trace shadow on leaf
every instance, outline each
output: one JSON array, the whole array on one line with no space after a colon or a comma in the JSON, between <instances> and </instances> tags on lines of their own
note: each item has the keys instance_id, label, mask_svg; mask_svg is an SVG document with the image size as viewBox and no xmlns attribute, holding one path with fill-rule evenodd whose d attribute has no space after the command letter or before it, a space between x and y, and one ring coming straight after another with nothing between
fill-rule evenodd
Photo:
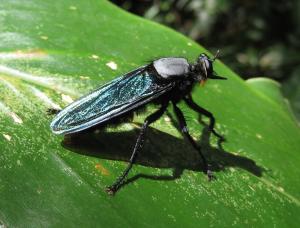
<instances>
[{"instance_id":1,"label":"shadow on leaf","mask_svg":"<svg viewBox=\"0 0 300 228\"><path fill-rule=\"evenodd\" d=\"M147 131L146 138L142 149L137 157L135 164L151 167L160 168L170 168L174 170L172 175L159 175L138 174L126 180L121 187L133 182L140 178L155 180L160 180L167 181L179 178L185 169L203 172L203 164L199 155L186 140L180 139L156 129L149 127ZM85 155L97 157L103 159L128 161L131 155L139 130L138 128L133 130L124 132L107 132L103 131L97 132L84 132L79 134L66 136L62 144L65 148L74 152ZM211 134L208 127L204 127L201 136L200 143L204 156L206 156L211 166L211 170L217 172L229 167L235 167L246 170L251 173L257 176L262 176L263 168L258 166L254 161L248 158L226 152L223 148L220 139L216 148L210 145L210 138Z\"/></svg>"}]
</instances>

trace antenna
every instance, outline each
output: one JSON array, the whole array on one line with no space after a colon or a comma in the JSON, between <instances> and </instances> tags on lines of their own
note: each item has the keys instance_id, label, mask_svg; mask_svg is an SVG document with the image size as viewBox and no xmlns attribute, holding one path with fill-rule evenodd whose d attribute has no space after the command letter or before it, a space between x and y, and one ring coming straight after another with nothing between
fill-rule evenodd
<instances>
[{"instance_id":1,"label":"antenna","mask_svg":"<svg viewBox=\"0 0 300 228\"><path fill-rule=\"evenodd\" d=\"M213 61L215 61L218 57L219 56L220 50L218 49L215 55L212 60Z\"/></svg>"}]
</instances>

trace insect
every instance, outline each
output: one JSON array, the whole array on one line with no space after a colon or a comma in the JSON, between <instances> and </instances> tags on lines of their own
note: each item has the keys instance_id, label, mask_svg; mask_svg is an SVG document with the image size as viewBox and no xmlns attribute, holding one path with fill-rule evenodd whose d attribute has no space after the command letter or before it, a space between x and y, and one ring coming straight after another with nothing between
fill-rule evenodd
<instances>
[{"instance_id":1,"label":"insect","mask_svg":"<svg viewBox=\"0 0 300 228\"><path fill-rule=\"evenodd\" d=\"M83 131L96 126L104 126L113 120L117 120L142 108L150 103L158 105L160 107L145 119L138 136L131 156L127 167L115 182L111 186L107 187L107 192L113 194L118 191L128 174L133 165L145 138L146 131L150 124L159 119L164 113L170 103L172 104L183 134L199 153L203 161L204 167L204 171L210 180L212 177L212 172L208 163L200 148L193 139L189 133L186 121L182 112L178 107L177 103L182 100L192 109L200 114L207 116L210 120L209 128L214 135L222 139L222 136L217 133L214 128L215 123L215 119L212 113L198 105L192 100L191 91L196 83L203 83L208 79L227 79L217 75L213 70L213 63L217 57L218 53L211 59L204 53L200 54L195 63L190 64L185 58L171 57L158 59L144 66L138 68L122 76L115 79L74 102L59 112L50 124L52 131L56 134L71 134Z\"/></svg>"}]
</instances>

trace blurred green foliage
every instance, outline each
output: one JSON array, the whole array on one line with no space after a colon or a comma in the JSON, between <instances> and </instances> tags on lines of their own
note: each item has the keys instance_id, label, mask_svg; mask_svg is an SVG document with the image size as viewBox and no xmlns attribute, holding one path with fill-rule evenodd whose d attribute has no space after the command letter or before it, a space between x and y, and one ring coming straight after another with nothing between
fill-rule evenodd
<instances>
[{"instance_id":1,"label":"blurred green foliage","mask_svg":"<svg viewBox=\"0 0 300 228\"><path fill-rule=\"evenodd\" d=\"M247 0L238 1L224 0L171 0L167 1L155 0L142 1L138 0L114 0L112 1L129 11L166 25L175 29L197 41L213 52L220 48L221 52L221 60L227 64L241 75L244 79L260 76L272 78L282 83L284 88L284 95L290 99L293 108L300 118L300 106L297 92L300 84L298 79L300 70L300 1L294 0L281 1L277 0L272 1L268 0L255 1Z\"/></svg>"}]
</instances>

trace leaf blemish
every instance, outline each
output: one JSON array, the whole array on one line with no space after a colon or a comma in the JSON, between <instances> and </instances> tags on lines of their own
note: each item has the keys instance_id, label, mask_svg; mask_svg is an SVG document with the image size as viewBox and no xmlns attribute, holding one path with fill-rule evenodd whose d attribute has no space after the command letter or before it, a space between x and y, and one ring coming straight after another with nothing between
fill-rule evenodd
<instances>
[{"instance_id":1,"label":"leaf blemish","mask_svg":"<svg viewBox=\"0 0 300 228\"><path fill-rule=\"evenodd\" d=\"M48 36L40 36L40 38L44 40L48 40Z\"/></svg>"},{"instance_id":2,"label":"leaf blemish","mask_svg":"<svg viewBox=\"0 0 300 228\"><path fill-rule=\"evenodd\" d=\"M91 78L87 76L86 76L80 76L80 79L85 80L87 80Z\"/></svg>"},{"instance_id":3,"label":"leaf blemish","mask_svg":"<svg viewBox=\"0 0 300 228\"><path fill-rule=\"evenodd\" d=\"M11 136L7 134L2 134L4 138L8 141L11 141Z\"/></svg>"},{"instance_id":4,"label":"leaf blemish","mask_svg":"<svg viewBox=\"0 0 300 228\"><path fill-rule=\"evenodd\" d=\"M99 163L98 162L95 166L95 170L96 169L101 172L102 175L108 176L109 175L109 171L105 168Z\"/></svg>"},{"instance_id":5,"label":"leaf blemish","mask_svg":"<svg viewBox=\"0 0 300 228\"><path fill-rule=\"evenodd\" d=\"M111 61L107 63L106 62L106 66L107 66L113 70L116 70L118 66L117 65L115 62Z\"/></svg>"},{"instance_id":6,"label":"leaf blemish","mask_svg":"<svg viewBox=\"0 0 300 228\"><path fill-rule=\"evenodd\" d=\"M18 124L22 124L23 122L23 121L16 113L12 112L11 111L10 115L14 121L14 122Z\"/></svg>"},{"instance_id":7,"label":"leaf blemish","mask_svg":"<svg viewBox=\"0 0 300 228\"><path fill-rule=\"evenodd\" d=\"M262 135L261 135L257 133L256 136L258 139L262 139L263 138Z\"/></svg>"},{"instance_id":8,"label":"leaf blemish","mask_svg":"<svg viewBox=\"0 0 300 228\"><path fill-rule=\"evenodd\" d=\"M17 160L17 165L19 166L23 165L22 164L20 160Z\"/></svg>"},{"instance_id":9,"label":"leaf blemish","mask_svg":"<svg viewBox=\"0 0 300 228\"><path fill-rule=\"evenodd\" d=\"M77 8L76 6L70 6L69 9L74 11L78 9Z\"/></svg>"},{"instance_id":10,"label":"leaf blemish","mask_svg":"<svg viewBox=\"0 0 300 228\"><path fill-rule=\"evenodd\" d=\"M167 116L163 118L165 119L164 120L167 122L171 122L171 119Z\"/></svg>"},{"instance_id":11,"label":"leaf blemish","mask_svg":"<svg viewBox=\"0 0 300 228\"><path fill-rule=\"evenodd\" d=\"M73 100L69 95L61 94L62 100L67 103L72 103L73 101Z\"/></svg>"},{"instance_id":12,"label":"leaf blemish","mask_svg":"<svg viewBox=\"0 0 300 228\"><path fill-rule=\"evenodd\" d=\"M223 91L219 88L221 87L217 84L214 84L213 87L216 92L220 93Z\"/></svg>"},{"instance_id":13,"label":"leaf blemish","mask_svg":"<svg viewBox=\"0 0 300 228\"><path fill-rule=\"evenodd\" d=\"M90 58L97 60L99 59L99 56L94 54L93 55L92 54Z\"/></svg>"}]
</instances>

